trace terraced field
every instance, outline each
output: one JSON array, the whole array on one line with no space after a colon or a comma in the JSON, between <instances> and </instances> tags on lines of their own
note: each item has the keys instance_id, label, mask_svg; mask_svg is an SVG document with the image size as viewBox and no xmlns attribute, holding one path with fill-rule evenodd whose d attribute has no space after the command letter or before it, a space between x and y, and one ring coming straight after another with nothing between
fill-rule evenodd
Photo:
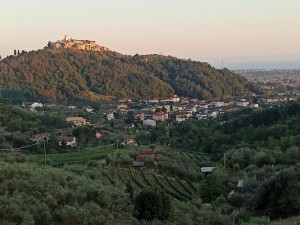
<instances>
[{"instance_id":1,"label":"terraced field","mask_svg":"<svg viewBox=\"0 0 300 225\"><path fill-rule=\"evenodd\" d=\"M109 180L111 184L119 186L125 186L130 181L135 189L141 189L148 186L161 188L174 198L180 201L188 201L200 207L201 200L199 196L198 190L201 183L201 179L196 182L192 182L188 177L183 174L180 176L175 175L174 171L179 170L183 170L188 176L191 171L200 175L200 167L206 165L209 159L203 155L185 151L169 150L170 151L165 151L163 159L157 160L158 166L156 169L150 168L144 171L140 170L140 171L132 169L130 164L127 166L117 166L120 164L111 164L102 169L101 170L104 176ZM92 149L83 151L64 153L48 154L47 158L51 163L52 166L62 166L68 164L88 163L92 161L109 160L117 159L126 155L132 159L138 150L134 149L115 149L107 147L102 147L104 148ZM40 162L44 161L44 154L28 156L31 161ZM170 164L171 161L173 165Z\"/></svg>"},{"instance_id":2,"label":"terraced field","mask_svg":"<svg viewBox=\"0 0 300 225\"><path fill-rule=\"evenodd\" d=\"M177 178L172 178L165 175L161 175L150 172L139 171L130 169L118 168L113 168L116 172L116 176L113 176L115 184L122 185L126 185L130 181L133 186L138 189L144 188L147 186L160 188L166 191L170 195L174 198L180 201L189 201L195 204L200 206L201 201L199 201L199 197L198 190L199 183L194 183L190 181L181 180Z\"/></svg>"}]
</instances>

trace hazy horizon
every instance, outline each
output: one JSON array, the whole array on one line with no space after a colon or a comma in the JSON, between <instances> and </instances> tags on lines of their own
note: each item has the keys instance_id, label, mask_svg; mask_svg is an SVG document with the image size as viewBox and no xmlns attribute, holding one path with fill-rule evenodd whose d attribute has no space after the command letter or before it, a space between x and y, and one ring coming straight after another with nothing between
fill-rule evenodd
<instances>
[{"instance_id":1,"label":"hazy horizon","mask_svg":"<svg viewBox=\"0 0 300 225\"><path fill-rule=\"evenodd\" d=\"M0 51L2 58L13 53L14 49L27 51L40 49L46 46L47 42L62 39L65 34L74 39L89 39L120 53L132 55L137 54L164 54L186 59L190 58L198 61L207 62L217 68L225 67L232 69L300 69L300 29L300 16L298 12L300 1L267 0L263 1L255 0L250 1L242 0L216 0L208 1L200 0L174 1L164 0L157 2L150 0L114 0L101 3L95 0L84 1L80 0L66 0L62 2L57 0L45 1L37 1L31 0L25 1L15 0L1 2L0 15L1 34Z\"/></svg>"}]
</instances>

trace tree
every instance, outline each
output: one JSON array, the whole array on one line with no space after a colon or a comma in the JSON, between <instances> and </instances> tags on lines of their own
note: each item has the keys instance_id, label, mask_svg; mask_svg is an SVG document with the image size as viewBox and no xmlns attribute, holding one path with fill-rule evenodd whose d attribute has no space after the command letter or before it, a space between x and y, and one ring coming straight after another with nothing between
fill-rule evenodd
<instances>
[{"instance_id":1,"label":"tree","mask_svg":"<svg viewBox=\"0 0 300 225\"><path fill-rule=\"evenodd\" d=\"M171 212L171 200L169 196L163 191L156 188L152 188L148 187L144 189L135 197L134 202L135 209L137 218L142 219L144 219L150 221L154 219L165 220L168 218Z\"/></svg>"},{"instance_id":2,"label":"tree","mask_svg":"<svg viewBox=\"0 0 300 225\"><path fill-rule=\"evenodd\" d=\"M201 196L205 202L210 202L214 200L218 197L226 194L227 187L226 185L227 177L227 173L221 168L215 168L212 174L208 175L204 181L204 182L201 188Z\"/></svg>"},{"instance_id":3,"label":"tree","mask_svg":"<svg viewBox=\"0 0 300 225\"><path fill-rule=\"evenodd\" d=\"M125 190L128 194L131 201L135 200L134 199L134 190L133 186L131 182L131 179L129 179L129 180L126 184L126 190Z\"/></svg>"},{"instance_id":4,"label":"tree","mask_svg":"<svg viewBox=\"0 0 300 225\"><path fill-rule=\"evenodd\" d=\"M264 182L260 187L255 198L255 207L258 209L267 209L268 215L272 218L283 218L300 214L300 183L299 179L300 173L299 166L294 169L283 171L272 179Z\"/></svg>"},{"instance_id":5,"label":"tree","mask_svg":"<svg viewBox=\"0 0 300 225\"><path fill-rule=\"evenodd\" d=\"M163 143L164 142L168 140L169 138L169 136L167 134L167 130L164 123L162 123L158 126L153 128L150 132L150 140L154 143L158 141L159 141L160 137L164 136L164 138L162 138Z\"/></svg>"},{"instance_id":6,"label":"tree","mask_svg":"<svg viewBox=\"0 0 300 225\"><path fill-rule=\"evenodd\" d=\"M167 109L164 105L161 110L162 112L167 113Z\"/></svg>"},{"instance_id":7,"label":"tree","mask_svg":"<svg viewBox=\"0 0 300 225\"><path fill-rule=\"evenodd\" d=\"M131 124L129 123L134 123L135 119L134 112L132 111L128 111L127 116L125 120L126 123Z\"/></svg>"},{"instance_id":8,"label":"tree","mask_svg":"<svg viewBox=\"0 0 300 225\"><path fill-rule=\"evenodd\" d=\"M116 119L122 119L123 117L122 112L119 110L115 112L113 112L115 120Z\"/></svg>"},{"instance_id":9,"label":"tree","mask_svg":"<svg viewBox=\"0 0 300 225\"><path fill-rule=\"evenodd\" d=\"M241 194L232 194L234 195L230 196L228 200L230 205L239 209L240 211L240 208L244 205L245 199L243 195Z\"/></svg>"},{"instance_id":10,"label":"tree","mask_svg":"<svg viewBox=\"0 0 300 225\"><path fill-rule=\"evenodd\" d=\"M150 135L149 133L145 131L142 131L138 133L135 138L136 142L140 145L148 145L150 140Z\"/></svg>"},{"instance_id":11,"label":"tree","mask_svg":"<svg viewBox=\"0 0 300 225\"><path fill-rule=\"evenodd\" d=\"M17 55L17 52L15 48L14 53L14 55Z\"/></svg>"},{"instance_id":12,"label":"tree","mask_svg":"<svg viewBox=\"0 0 300 225\"><path fill-rule=\"evenodd\" d=\"M92 139L95 138L95 133L96 135L94 128L91 126L85 125L87 126L83 126L75 127L77 128L72 131L74 132L72 132L75 137L79 138L82 142L86 143Z\"/></svg>"}]
</instances>

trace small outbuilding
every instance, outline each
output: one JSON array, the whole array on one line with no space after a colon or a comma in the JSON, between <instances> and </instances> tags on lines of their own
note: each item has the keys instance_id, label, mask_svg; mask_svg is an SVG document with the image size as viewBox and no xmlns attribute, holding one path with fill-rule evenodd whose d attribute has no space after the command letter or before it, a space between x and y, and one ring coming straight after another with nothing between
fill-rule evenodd
<instances>
[{"instance_id":1,"label":"small outbuilding","mask_svg":"<svg viewBox=\"0 0 300 225\"><path fill-rule=\"evenodd\" d=\"M201 167L201 172L205 174L208 174L213 172L214 167Z\"/></svg>"}]
</instances>

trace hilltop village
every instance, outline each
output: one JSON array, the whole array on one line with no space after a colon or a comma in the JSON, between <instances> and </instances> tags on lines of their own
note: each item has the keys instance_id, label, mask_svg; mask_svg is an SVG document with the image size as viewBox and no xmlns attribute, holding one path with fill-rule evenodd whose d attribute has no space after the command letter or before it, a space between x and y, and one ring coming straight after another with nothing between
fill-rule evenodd
<instances>
[{"instance_id":1,"label":"hilltop village","mask_svg":"<svg viewBox=\"0 0 300 225\"><path fill-rule=\"evenodd\" d=\"M88 40L78 40L70 38L69 38L65 35L64 39L53 42L49 41L48 44L48 48L53 49L73 49L91 51L109 51L109 48L104 47L99 45L94 41Z\"/></svg>"}]
</instances>

